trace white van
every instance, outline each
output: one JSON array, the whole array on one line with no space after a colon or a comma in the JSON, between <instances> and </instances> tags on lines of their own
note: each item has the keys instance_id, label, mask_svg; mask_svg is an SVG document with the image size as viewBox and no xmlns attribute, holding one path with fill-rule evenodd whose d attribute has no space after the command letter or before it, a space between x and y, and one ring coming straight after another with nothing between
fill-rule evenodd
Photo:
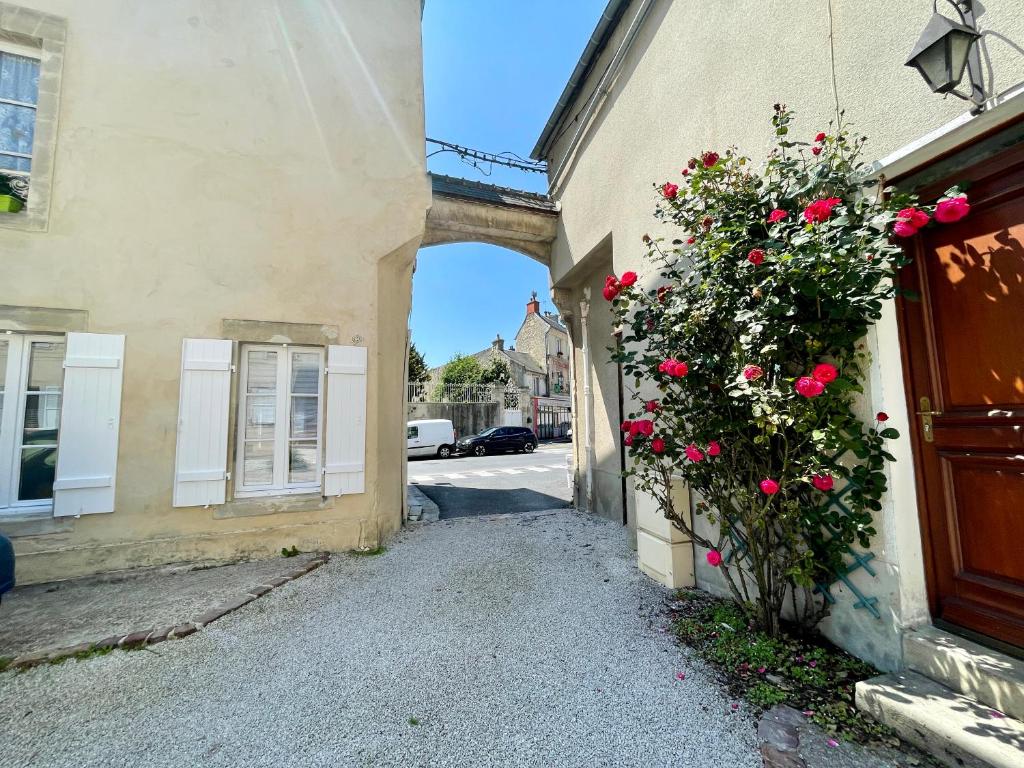
<instances>
[{"instance_id":1,"label":"white van","mask_svg":"<svg viewBox=\"0 0 1024 768\"><path fill-rule=\"evenodd\" d=\"M453 453L456 440L455 430L451 421L440 419L432 420L416 420L407 422L407 456L436 456L443 459L449 458Z\"/></svg>"}]
</instances>

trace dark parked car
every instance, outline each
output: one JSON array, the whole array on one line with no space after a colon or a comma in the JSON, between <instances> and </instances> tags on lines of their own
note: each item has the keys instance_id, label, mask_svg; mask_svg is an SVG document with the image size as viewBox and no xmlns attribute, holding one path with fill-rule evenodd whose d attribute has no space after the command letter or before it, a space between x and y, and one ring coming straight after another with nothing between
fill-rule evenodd
<instances>
[{"instance_id":1,"label":"dark parked car","mask_svg":"<svg viewBox=\"0 0 1024 768\"><path fill-rule=\"evenodd\" d=\"M15 559L13 547L9 539L0 533L0 599L4 593L13 589L15 582Z\"/></svg>"},{"instance_id":2,"label":"dark parked car","mask_svg":"<svg viewBox=\"0 0 1024 768\"><path fill-rule=\"evenodd\" d=\"M532 452L537 446L537 438L531 429L522 427L492 427L478 434L460 438L456 444L456 452L463 454L468 453L477 456L514 451Z\"/></svg>"}]
</instances>

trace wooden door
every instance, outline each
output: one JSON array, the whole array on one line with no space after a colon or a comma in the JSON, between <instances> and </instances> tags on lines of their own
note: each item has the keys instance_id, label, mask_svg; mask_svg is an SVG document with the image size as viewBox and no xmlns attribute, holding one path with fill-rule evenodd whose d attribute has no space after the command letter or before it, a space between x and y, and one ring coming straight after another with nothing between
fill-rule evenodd
<instances>
[{"instance_id":1,"label":"wooden door","mask_svg":"<svg viewBox=\"0 0 1024 768\"><path fill-rule=\"evenodd\" d=\"M900 299L901 332L918 484L919 505L933 618L1024 648L1024 147L1019 146L921 191L923 200L934 199L954 183L969 182L970 215L955 224L932 224L911 243L915 262L901 274L901 285L919 294L919 300Z\"/></svg>"}]
</instances>

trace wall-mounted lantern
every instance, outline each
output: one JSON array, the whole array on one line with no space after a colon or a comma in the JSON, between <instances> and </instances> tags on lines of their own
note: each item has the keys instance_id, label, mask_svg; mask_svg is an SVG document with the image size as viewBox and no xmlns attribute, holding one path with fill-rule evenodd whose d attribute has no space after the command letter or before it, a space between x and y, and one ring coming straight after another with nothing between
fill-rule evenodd
<instances>
[{"instance_id":1,"label":"wall-mounted lantern","mask_svg":"<svg viewBox=\"0 0 1024 768\"><path fill-rule=\"evenodd\" d=\"M972 102L977 110L983 107L985 97L981 76L980 56L977 49L977 42L981 35L974 20L972 0L945 0L959 13L961 24L937 12L937 0L933 0L933 14L905 64L918 70L931 90L936 93L951 94ZM963 77L966 68L971 86L970 96L956 91Z\"/></svg>"}]
</instances>

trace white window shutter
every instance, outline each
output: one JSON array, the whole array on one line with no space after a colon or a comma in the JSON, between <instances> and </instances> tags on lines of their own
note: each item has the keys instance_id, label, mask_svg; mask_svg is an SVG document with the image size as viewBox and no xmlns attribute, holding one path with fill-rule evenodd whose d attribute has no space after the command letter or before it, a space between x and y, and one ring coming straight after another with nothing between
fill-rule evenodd
<instances>
[{"instance_id":1,"label":"white window shutter","mask_svg":"<svg viewBox=\"0 0 1024 768\"><path fill-rule=\"evenodd\" d=\"M54 517L113 512L114 508L125 336L118 335L71 332L67 334L57 462L54 486Z\"/></svg>"},{"instance_id":2,"label":"white window shutter","mask_svg":"<svg viewBox=\"0 0 1024 768\"><path fill-rule=\"evenodd\" d=\"M332 345L328 347L327 369L325 477L324 496L364 493L365 488L365 451L367 351L365 347Z\"/></svg>"},{"instance_id":3,"label":"white window shutter","mask_svg":"<svg viewBox=\"0 0 1024 768\"><path fill-rule=\"evenodd\" d=\"M232 344L230 340L208 339L184 339L183 344L173 501L175 507L203 506L225 503L226 489Z\"/></svg>"}]
</instances>

